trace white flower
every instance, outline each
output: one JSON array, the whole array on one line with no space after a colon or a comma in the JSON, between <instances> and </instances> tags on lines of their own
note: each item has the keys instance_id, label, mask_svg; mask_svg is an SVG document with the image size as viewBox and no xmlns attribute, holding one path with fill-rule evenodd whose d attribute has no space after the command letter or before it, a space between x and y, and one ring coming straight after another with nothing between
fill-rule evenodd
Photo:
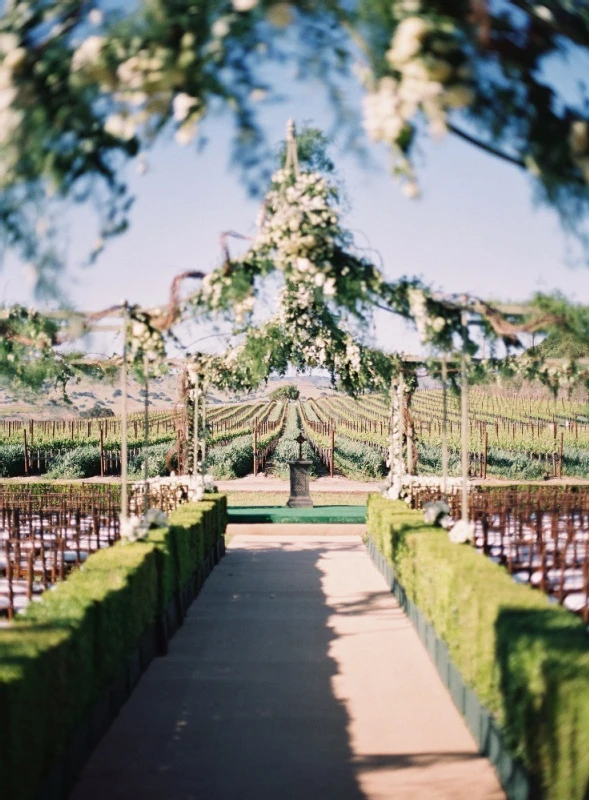
<instances>
[{"instance_id":1,"label":"white flower","mask_svg":"<svg viewBox=\"0 0 589 800\"><path fill-rule=\"evenodd\" d=\"M26 58L27 52L24 48L18 47L8 53L3 60L3 67L14 72L17 71Z\"/></svg>"},{"instance_id":2,"label":"white flower","mask_svg":"<svg viewBox=\"0 0 589 800\"><path fill-rule=\"evenodd\" d=\"M459 544L473 541L475 532L475 527L474 523L459 519L449 531L449 539L451 542Z\"/></svg>"},{"instance_id":3,"label":"white flower","mask_svg":"<svg viewBox=\"0 0 589 800\"><path fill-rule=\"evenodd\" d=\"M10 108L7 108L0 112L0 144L4 145L8 143L14 135L16 130L21 123L23 118L23 115L21 111ZM0 96L3 94L0 91Z\"/></svg>"},{"instance_id":4,"label":"white flower","mask_svg":"<svg viewBox=\"0 0 589 800\"><path fill-rule=\"evenodd\" d=\"M378 90L367 94L363 100L363 121L364 127L369 137L376 141L382 141L392 143L396 142L406 125L406 121L401 111L401 101L399 95L399 84L395 79L387 76L379 81Z\"/></svg>"},{"instance_id":5,"label":"white flower","mask_svg":"<svg viewBox=\"0 0 589 800\"><path fill-rule=\"evenodd\" d=\"M12 33L4 33L0 35L0 53L6 56L7 55L19 47L20 43L19 37Z\"/></svg>"},{"instance_id":6,"label":"white flower","mask_svg":"<svg viewBox=\"0 0 589 800\"><path fill-rule=\"evenodd\" d=\"M416 199L420 197L420 190L418 184L414 181L410 181L404 183L402 187L402 191L405 196L411 199Z\"/></svg>"},{"instance_id":7,"label":"white flower","mask_svg":"<svg viewBox=\"0 0 589 800\"><path fill-rule=\"evenodd\" d=\"M546 22L553 22L554 20L553 14L551 10L545 6L541 5L533 7L533 13L539 18Z\"/></svg>"},{"instance_id":8,"label":"white flower","mask_svg":"<svg viewBox=\"0 0 589 800\"><path fill-rule=\"evenodd\" d=\"M393 0L393 4L395 8L401 13L406 14L415 14L419 12L421 8L421 4L420 0Z\"/></svg>"},{"instance_id":9,"label":"white flower","mask_svg":"<svg viewBox=\"0 0 589 800\"><path fill-rule=\"evenodd\" d=\"M104 15L102 11L97 8L93 8L88 15L88 19L91 24L95 26L98 26L102 24L104 20Z\"/></svg>"},{"instance_id":10,"label":"white flower","mask_svg":"<svg viewBox=\"0 0 589 800\"><path fill-rule=\"evenodd\" d=\"M105 37L94 35L87 38L73 53L71 65L74 71L82 70L88 66L94 65L98 61L105 41Z\"/></svg>"},{"instance_id":11,"label":"white flower","mask_svg":"<svg viewBox=\"0 0 589 800\"><path fill-rule=\"evenodd\" d=\"M314 282L317 287L322 287L326 280L326 276L322 273L320 272L316 274L314 278Z\"/></svg>"},{"instance_id":12,"label":"white flower","mask_svg":"<svg viewBox=\"0 0 589 800\"><path fill-rule=\"evenodd\" d=\"M404 18L396 29L393 37L391 49L387 53L387 59L393 67L398 67L411 59L420 51L423 40L431 30L431 26L429 22L420 17L413 16Z\"/></svg>"},{"instance_id":13,"label":"white flower","mask_svg":"<svg viewBox=\"0 0 589 800\"><path fill-rule=\"evenodd\" d=\"M0 90L4 90L13 88L13 75L12 71L8 69L0 68Z\"/></svg>"},{"instance_id":14,"label":"white flower","mask_svg":"<svg viewBox=\"0 0 589 800\"><path fill-rule=\"evenodd\" d=\"M148 527L143 524L141 519L137 516L130 516L130 517L120 519L120 536L123 541L127 543L131 543L144 538L148 535Z\"/></svg>"},{"instance_id":15,"label":"white flower","mask_svg":"<svg viewBox=\"0 0 589 800\"><path fill-rule=\"evenodd\" d=\"M407 292L410 309L411 314L416 324L422 342L427 341L428 334L427 327L428 320L427 313L427 305L425 295L423 291L419 289L411 288Z\"/></svg>"},{"instance_id":16,"label":"white flower","mask_svg":"<svg viewBox=\"0 0 589 800\"><path fill-rule=\"evenodd\" d=\"M211 31L214 37L221 39L225 37L229 34L231 25L231 16L224 16L216 20L211 27Z\"/></svg>"},{"instance_id":17,"label":"white flower","mask_svg":"<svg viewBox=\"0 0 589 800\"><path fill-rule=\"evenodd\" d=\"M245 12L250 10L254 8L258 4L258 0L233 0L233 7L236 11L241 12Z\"/></svg>"},{"instance_id":18,"label":"white flower","mask_svg":"<svg viewBox=\"0 0 589 800\"><path fill-rule=\"evenodd\" d=\"M3 111L8 108L14 101L17 95L17 89L13 87L0 90L0 111Z\"/></svg>"},{"instance_id":19,"label":"white flower","mask_svg":"<svg viewBox=\"0 0 589 800\"><path fill-rule=\"evenodd\" d=\"M106 120L104 127L105 131L114 137L126 140L132 139L136 132L136 127L135 123L130 117L117 114L111 114Z\"/></svg>"},{"instance_id":20,"label":"white flower","mask_svg":"<svg viewBox=\"0 0 589 800\"><path fill-rule=\"evenodd\" d=\"M336 293L336 283L335 278L331 277L326 279L323 288L324 295L328 297L333 297Z\"/></svg>"},{"instance_id":21,"label":"white flower","mask_svg":"<svg viewBox=\"0 0 589 800\"><path fill-rule=\"evenodd\" d=\"M188 116L191 110L198 104L197 100L186 93L179 93L174 97L172 105L173 105L173 112L174 120L178 122L183 122Z\"/></svg>"}]
</instances>

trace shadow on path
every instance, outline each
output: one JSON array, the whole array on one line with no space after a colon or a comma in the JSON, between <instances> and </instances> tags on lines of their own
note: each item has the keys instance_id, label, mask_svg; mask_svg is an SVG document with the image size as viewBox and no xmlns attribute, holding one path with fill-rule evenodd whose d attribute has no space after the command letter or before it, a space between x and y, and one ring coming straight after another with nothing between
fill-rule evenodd
<instances>
[{"instance_id":1,"label":"shadow on path","mask_svg":"<svg viewBox=\"0 0 589 800\"><path fill-rule=\"evenodd\" d=\"M293 800L364 800L355 774L359 763L353 759L349 739L349 717L342 703L333 695L332 680L338 669L329 654L333 633L327 625L333 610L326 604L318 563L329 544L303 546L261 542L233 546L212 574L172 643L169 656L154 662L85 769L73 793L74 800L266 800L283 797ZM340 542L336 555L346 551Z\"/></svg>"}]
</instances>

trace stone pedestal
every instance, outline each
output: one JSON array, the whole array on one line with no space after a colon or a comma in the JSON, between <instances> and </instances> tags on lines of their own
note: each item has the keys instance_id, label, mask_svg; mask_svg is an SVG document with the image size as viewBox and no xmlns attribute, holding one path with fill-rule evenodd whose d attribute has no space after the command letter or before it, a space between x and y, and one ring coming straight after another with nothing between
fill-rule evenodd
<instances>
[{"instance_id":1,"label":"stone pedestal","mask_svg":"<svg viewBox=\"0 0 589 800\"><path fill-rule=\"evenodd\" d=\"M287 506L295 508L308 507L313 507L313 503L309 491L309 469L313 461L304 460L300 460L288 462L290 469L290 496L287 502Z\"/></svg>"}]
</instances>

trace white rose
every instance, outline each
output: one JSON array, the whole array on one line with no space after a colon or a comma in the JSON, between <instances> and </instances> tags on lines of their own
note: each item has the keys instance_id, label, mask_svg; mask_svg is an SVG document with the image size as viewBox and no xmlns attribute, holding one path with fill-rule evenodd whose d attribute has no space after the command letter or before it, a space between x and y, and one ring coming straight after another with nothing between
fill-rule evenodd
<instances>
[{"instance_id":1,"label":"white rose","mask_svg":"<svg viewBox=\"0 0 589 800\"><path fill-rule=\"evenodd\" d=\"M241 12L245 12L250 10L254 8L258 4L258 0L233 0L233 7L236 11Z\"/></svg>"},{"instance_id":2,"label":"white rose","mask_svg":"<svg viewBox=\"0 0 589 800\"><path fill-rule=\"evenodd\" d=\"M470 542L474 540L475 527L474 523L463 520L459 520L449 531L449 539L451 542L460 544Z\"/></svg>"},{"instance_id":3,"label":"white rose","mask_svg":"<svg viewBox=\"0 0 589 800\"><path fill-rule=\"evenodd\" d=\"M192 109L198 104L197 100L186 93L179 93L174 97L172 105L173 105L173 112L174 120L178 122L183 122L187 117Z\"/></svg>"},{"instance_id":4,"label":"white rose","mask_svg":"<svg viewBox=\"0 0 589 800\"><path fill-rule=\"evenodd\" d=\"M91 24L95 26L98 26L102 24L104 20L104 14L100 9L94 8L89 12L88 19Z\"/></svg>"},{"instance_id":5,"label":"white rose","mask_svg":"<svg viewBox=\"0 0 589 800\"><path fill-rule=\"evenodd\" d=\"M336 282L334 278L330 276L325 282L323 288L324 295L328 297L333 297L336 293Z\"/></svg>"},{"instance_id":6,"label":"white rose","mask_svg":"<svg viewBox=\"0 0 589 800\"><path fill-rule=\"evenodd\" d=\"M104 127L105 131L114 137L126 140L132 139L136 132L136 127L135 123L131 118L122 116L118 114L111 114L106 120Z\"/></svg>"},{"instance_id":7,"label":"white rose","mask_svg":"<svg viewBox=\"0 0 589 800\"><path fill-rule=\"evenodd\" d=\"M16 71L21 65L24 61L26 57L26 49L20 47L13 50L5 56L3 64L4 67L12 71Z\"/></svg>"},{"instance_id":8,"label":"white rose","mask_svg":"<svg viewBox=\"0 0 589 800\"><path fill-rule=\"evenodd\" d=\"M419 52L423 40L431 29L431 25L422 17L406 17L397 27L392 42L392 47L387 53L387 59L393 67L403 64L415 56Z\"/></svg>"},{"instance_id":9,"label":"white rose","mask_svg":"<svg viewBox=\"0 0 589 800\"><path fill-rule=\"evenodd\" d=\"M411 199L415 199L420 197L420 190L418 184L413 181L409 181L411 182L404 183L402 187L402 191L405 196Z\"/></svg>"},{"instance_id":10,"label":"white rose","mask_svg":"<svg viewBox=\"0 0 589 800\"><path fill-rule=\"evenodd\" d=\"M0 34L0 52L5 55L7 55L20 46L20 42L19 38L15 34L9 33Z\"/></svg>"}]
</instances>

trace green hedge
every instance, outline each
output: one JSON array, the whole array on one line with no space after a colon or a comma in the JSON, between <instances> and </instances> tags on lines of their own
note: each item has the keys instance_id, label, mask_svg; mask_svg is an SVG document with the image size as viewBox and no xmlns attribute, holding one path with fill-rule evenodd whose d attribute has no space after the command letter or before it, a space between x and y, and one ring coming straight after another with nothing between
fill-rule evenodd
<instances>
[{"instance_id":1,"label":"green hedge","mask_svg":"<svg viewBox=\"0 0 589 800\"><path fill-rule=\"evenodd\" d=\"M32 604L12 625L0 630L0 794L11 800L27 800L36 797L54 759L62 753L79 725L105 690L120 673L129 657L136 649L143 633L163 611L176 592L183 588L224 532L226 519L226 496L210 494L206 501L183 506L171 514L169 527L152 531L148 540L128 545L120 544L93 554L81 568L44 595L42 602Z\"/></svg>"},{"instance_id":2,"label":"green hedge","mask_svg":"<svg viewBox=\"0 0 589 800\"><path fill-rule=\"evenodd\" d=\"M465 680L496 719L513 754L522 760L529 772L535 796L565 800L580 800L589 796L589 640L582 621L537 590L516 583L506 571L468 545L453 545L444 531L424 525L422 513L408 510L406 505L374 495L369 498L367 522L368 534L393 566L396 578L448 647L451 658Z\"/></svg>"}]
</instances>

